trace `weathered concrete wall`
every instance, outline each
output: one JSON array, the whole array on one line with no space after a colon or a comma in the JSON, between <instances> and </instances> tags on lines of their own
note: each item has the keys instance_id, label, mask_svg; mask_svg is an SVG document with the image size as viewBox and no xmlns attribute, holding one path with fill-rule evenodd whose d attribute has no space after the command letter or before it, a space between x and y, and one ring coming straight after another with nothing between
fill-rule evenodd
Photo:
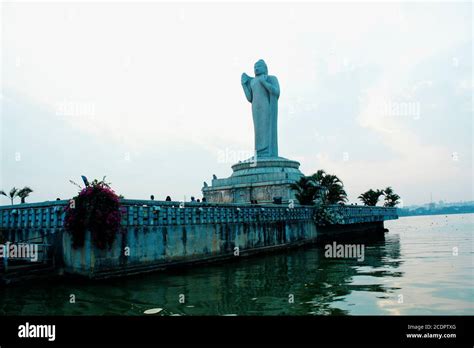
<instances>
[{"instance_id":1,"label":"weathered concrete wall","mask_svg":"<svg viewBox=\"0 0 474 348\"><path fill-rule=\"evenodd\" d=\"M118 236L110 250L100 250L91 245L89 232L84 247L79 249L73 249L69 233L64 233L63 244L65 267L65 272L79 274L94 278L100 278L149 271L186 263L201 262L227 258L241 257L274 248L289 247L315 241L317 236L315 224L310 220L293 221L209 224L127 227L124 233ZM238 256L234 253L238 250ZM126 251L130 251L128 257Z\"/></svg>"}]
</instances>

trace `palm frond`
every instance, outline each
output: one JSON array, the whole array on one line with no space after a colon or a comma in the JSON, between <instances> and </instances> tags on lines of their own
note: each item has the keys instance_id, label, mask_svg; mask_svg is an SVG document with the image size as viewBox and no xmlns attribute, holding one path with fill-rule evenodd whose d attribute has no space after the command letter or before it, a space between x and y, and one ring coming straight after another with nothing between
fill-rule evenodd
<instances>
[{"instance_id":1,"label":"palm frond","mask_svg":"<svg viewBox=\"0 0 474 348\"><path fill-rule=\"evenodd\" d=\"M25 198L30 195L29 194L33 192L33 190L29 187L26 186L17 192L17 196L21 198Z\"/></svg>"}]
</instances>

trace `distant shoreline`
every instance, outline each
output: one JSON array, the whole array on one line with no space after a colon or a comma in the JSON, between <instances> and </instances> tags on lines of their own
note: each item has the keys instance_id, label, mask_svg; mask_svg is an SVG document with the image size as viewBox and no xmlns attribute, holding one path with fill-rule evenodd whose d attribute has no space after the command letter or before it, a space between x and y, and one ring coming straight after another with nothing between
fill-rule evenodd
<instances>
[{"instance_id":1,"label":"distant shoreline","mask_svg":"<svg viewBox=\"0 0 474 348\"><path fill-rule=\"evenodd\" d=\"M435 212L417 213L411 214L398 210L399 216L399 218L419 216L425 216L444 215L449 215L468 214L473 214L474 212L474 207L473 209L464 211L460 211L452 212L453 211L447 212Z\"/></svg>"}]
</instances>

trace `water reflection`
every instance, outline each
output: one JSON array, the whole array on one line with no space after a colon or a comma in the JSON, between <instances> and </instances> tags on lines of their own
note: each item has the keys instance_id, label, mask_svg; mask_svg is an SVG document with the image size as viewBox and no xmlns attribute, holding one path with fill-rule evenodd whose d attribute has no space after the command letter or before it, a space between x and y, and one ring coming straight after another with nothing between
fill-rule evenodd
<instances>
[{"instance_id":1,"label":"water reflection","mask_svg":"<svg viewBox=\"0 0 474 348\"><path fill-rule=\"evenodd\" d=\"M305 315L309 314L324 315L340 315L353 313L352 303L346 301L353 292L373 294L356 305L365 308L375 307L378 298L387 298L398 289L385 284L387 279L404 276L398 269L401 264L399 235L389 235L370 241L352 240L345 243L365 243L365 260L360 262L355 259L329 259L325 257L323 246L300 249L250 258L218 265L210 265L167 272L148 274L129 278L98 282L61 282L37 283L32 286L12 286L0 291L0 309L2 314L110 315L142 315L145 310L158 307L165 309L159 315ZM69 303L72 293L77 301L73 304Z\"/></svg>"}]
</instances>

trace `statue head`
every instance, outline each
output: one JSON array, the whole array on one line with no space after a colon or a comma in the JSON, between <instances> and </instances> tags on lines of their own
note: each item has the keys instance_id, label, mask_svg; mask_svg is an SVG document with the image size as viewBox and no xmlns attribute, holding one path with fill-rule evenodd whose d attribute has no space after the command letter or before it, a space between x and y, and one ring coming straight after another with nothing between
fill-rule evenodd
<instances>
[{"instance_id":1,"label":"statue head","mask_svg":"<svg viewBox=\"0 0 474 348\"><path fill-rule=\"evenodd\" d=\"M257 61L254 66L254 70L255 76L258 76L263 74L267 75L268 73L268 69L266 64L264 60L261 59Z\"/></svg>"}]
</instances>

